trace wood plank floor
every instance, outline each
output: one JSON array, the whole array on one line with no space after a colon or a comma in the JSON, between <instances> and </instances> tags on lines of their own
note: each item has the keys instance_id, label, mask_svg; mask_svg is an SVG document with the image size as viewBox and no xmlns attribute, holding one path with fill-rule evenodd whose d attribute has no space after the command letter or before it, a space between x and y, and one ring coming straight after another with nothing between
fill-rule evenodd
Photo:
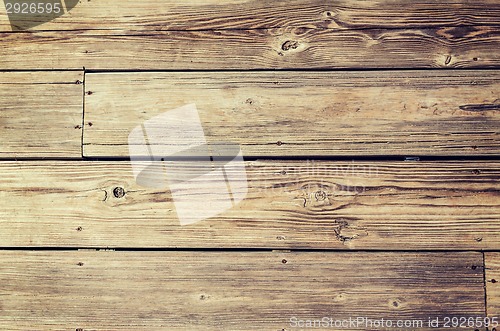
<instances>
[{"instance_id":1,"label":"wood plank floor","mask_svg":"<svg viewBox=\"0 0 500 331\"><path fill-rule=\"evenodd\" d=\"M78 331L147 330L401 330L440 330L497 331L500 320L500 2L496 0L403 0L357 1L157 0L63 0L60 14L6 14L17 0L0 0L0 330L74 330Z\"/></svg>"},{"instance_id":2,"label":"wood plank floor","mask_svg":"<svg viewBox=\"0 0 500 331\"><path fill-rule=\"evenodd\" d=\"M2 226L0 245L28 247L148 247L259 248L292 249L303 248L404 250L409 249L432 249L459 250L500 249L500 184L497 180L500 175L500 162L335 162L323 161L309 162L268 160L246 162L246 178L241 178L237 168L227 166L226 171L234 181L248 181L248 192L245 199L235 207L207 220L188 226L180 226L172 196L169 190L144 187L136 183L129 162L88 162L76 161L0 162L0 199L6 203L0 212ZM198 187L193 195L186 194L186 201L211 192L214 183L208 179L197 183ZM123 195L114 194L117 189L123 189ZM216 198L223 201L224 196L220 194ZM186 167L196 167L188 163Z\"/></svg>"},{"instance_id":3,"label":"wood plank floor","mask_svg":"<svg viewBox=\"0 0 500 331\"><path fill-rule=\"evenodd\" d=\"M0 122L0 158L37 157L81 157L82 115L83 72L0 72L0 105L1 109Z\"/></svg>"},{"instance_id":4,"label":"wood plank floor","mask_svg":"<svg viewBox=\"0 0 500 331\"><path fill-rule=\"evenodd\" d=\"M484 314L483 261L481 253L305 253L253 252L249 253L223 252L39 252L0 252L0 279L3 284L2 311L13 318L0 318L0 327L11 330L26 330L35 325L42 329L188 330L196 329L211 330L275 330L288 329L294 318L301 319L307 316L320 319L331 316L341 320L361 316L372 318L382 315L395 320L428 321L429 317L440 317L466 314L471 316ZM423 324L422 330L433 330Z\"/></svg>"},{"instance_id":5,"label":"wood plank floor","mask_svg":"<svg viewBox=\"0 0 500 331\"><path fill-rule=\"evenodd\" d=\"M84 155L89 157L110 156L129 157L128 135L137 124L164 112L195 101L208 141L228 140L240 144L244 156L253 157L362 155L499 155L500 142L498 130L500 126L500 75L498 71L444 71L420 71L354 72L273 72L239 73L170 73L86 74ZM178 145L187 144L180 139L168 142Z\"/></svg>"},{"instance_id":6,"label":"wood plank floor","mask_svg":"<svg viewBox=\"0 0 500 331\"><path fill-rule=\"evenodd\" d=\"M497 252L485 253L485 266L486 272L485 277L487 293L487 310L488 316L498 316L500 313L500 261L500 253Z\"/></svg>"}]
</instances>

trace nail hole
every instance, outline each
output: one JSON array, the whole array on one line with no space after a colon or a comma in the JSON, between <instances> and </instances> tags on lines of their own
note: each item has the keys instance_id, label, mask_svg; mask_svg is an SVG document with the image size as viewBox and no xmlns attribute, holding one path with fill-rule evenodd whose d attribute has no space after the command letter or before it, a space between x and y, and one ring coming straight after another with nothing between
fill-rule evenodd
<instances>
[{"instance_id":1,"label":"nail hole","mask_svg":"<svg viewBox=\"0 0 500 331\"><path fill-rule=\"evenodd\" d=\"M282 259L282 263L285 264L287 263L287 260L286 259Z\"/></svg>"},{"instance_id":2,"label":"nail hole","mask_svg":"<svg viewBox=\"0 0 500 331\"><path fill-rule=\"evenodd\" d=\"M497 280L496 279L492 279L491 282L493 283L497 283Z\"/></svg>"},{"instance_id":3,"label":"nail hole","mask_svg":"<svg viewBox=\"0 0 500 331\"><path fill-rule=\"evenodd\" d=\"M82 262L78 262L77 264L78 266L82 266L85 264Z\"/></svg>"},{"instance_id":4,"label":"nail hole","mask_svg":"<svg viewBox=\"0 0 500 331\"><path fill-rule=\"evenodd\" d=\"M482 172L481 171L477 169L476 169L472 171L473 174L478 175Z\"/></svg>"},{"instance_id":5,"label":"nail hole","mask_svg":"<svg viewBox=\"0 0 500 331\"><path fill-rule=\"evenodd\" d=\"M125 194L125 190L121 187L116 187L115 189L114 187L113 193L116 198L122 198Z\"/></svg>"},{"instance_id":6,"label":"nail hole","mask_svg":"<svg viewBox=\"0 0 500 331\"><path fill-rule=\"evenodd\" d=\"M93 124L92 122L88 122L88 124L90 127L94 125Z\"/></svg>"},{"instance_id":7,"label":"nail hole","mask_svg":"<svg viewBox=\"0 0 500 331\"><path fill-rule=\"evenodd\" d=\"M448 65L451 61L452 58L451 55L448 55L445 61L445 65Z\"/></svg>"},{"instance_id":8,"label":"nail hole","mask_svg":"<svg viewBox=\"0 0 500 331\"><path fill-rule=\"evenodd\" d=\"M474 56L473 61L478 61L478 59L479 58L475 57Z\"/></svg>"},{"instance_id":9,"label":"nail hole","mask_svg":"<svg viewBox=\"0 0 500 331\"><path fill-rule=\"evenodd\" d=\"M476 270L477 268L478 267L474 265L472 266L471 267L472 270Z\"/></svg>"},{"instance_id":10,"label":"nail hole","mask_svg":"<svg viewBox=\"0 0 500 331\"><path fill-rule=\"evenodd\" d=\"M278 140L276 144L279 146L280 146L284 143L280 141L279 141Z\"/></svg>"},{"instance_id":11,"label":"nail hole","mask_svg":"<svg viewBox=\"0 0 500 331\"><path fill-rule=\"evenodd\" d=\"M77 231L81 231L84 229L80 226L76 228Z\"/></svg>"}]
</instances>

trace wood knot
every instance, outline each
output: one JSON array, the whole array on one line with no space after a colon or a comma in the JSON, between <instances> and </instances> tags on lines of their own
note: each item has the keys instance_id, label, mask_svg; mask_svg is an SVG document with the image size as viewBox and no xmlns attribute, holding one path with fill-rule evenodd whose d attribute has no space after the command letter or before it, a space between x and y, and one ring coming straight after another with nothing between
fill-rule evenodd
<instances>
[{"instance_id":1,"label":"wood knot","mask_svg":"<svg viewBox=\"0 0 500 331\"><path fill-rule=\"evenodd\" d=\"M298 47L298 42L296 41L292 41L288 40L282 44L282 50L287 51L291 49L297 49Z\"/></svg>"},{"instance_id":2,"label":"wood knot","mask_svg":"<svg viewBox=\"0 0 500 331\"><path fill-rule=\"evenodd\" d=\"M325 191L320 190L316 192L315 192L314 196L317 201L324 201L327 197L327 193Z\"/></svg>"},{"instance_id":3,"label":"wood knot","mask_svg":"<svg viewBox=\"0 0 500 331\"><path fill-rule=\"evenodd\" d=\"M125 194L125 190L121 187L115 187L113 191L113 195L117 198L122 198Z\"/></svg>"}]
</instances>

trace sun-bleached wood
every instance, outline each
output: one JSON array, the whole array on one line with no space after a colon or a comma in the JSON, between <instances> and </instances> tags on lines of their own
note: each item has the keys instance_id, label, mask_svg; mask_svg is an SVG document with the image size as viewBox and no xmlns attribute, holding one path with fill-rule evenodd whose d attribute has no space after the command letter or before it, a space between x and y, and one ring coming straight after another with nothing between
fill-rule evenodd
<instances>
[{"instance_id":1,"label":"sun-bleached wood","mask_svg":"<svg viewBox=\"0 0 500 331\"><path fill-rule=\"evenodd\" d=\"M2 44L0 51L0 69L72 69L107 70L170 70L267 69L289 69L306 68L310 69L369 68L479 68L500 66L500 32L495 26L474 26L470 27L440 27L424 28L340 30L335 29L285 28L247 30L243 29L187 31L101 31L88 31L84 30L19 33L0 33Z\"/></svg>"},{"instance_id":2,"label":"sun-bleached wood","mask_svg":"<svg viewBox=\"0 0 500 331\"><path fill-rule=\"evenodd\" d=\"M445 0L438 2L432 0L414 1L400 0L366 1L344 0L335 1L313 0L264 1L252 0L213 0L209 1L189 0L180 2L175 0L121 0L119 6L112 0L101 0L97 1L81 1L71 12L54 20L34 27L29 30L97 30L118 29L141 30L196 30L219 29L254 29L288 27L310 27L344 29L417 27L430 26L500 25L500 4L494 0L478 0L473 2L464 0ZM11 31L11 27L4 9L0 10L0 31ZM3 9L3 0L0 0L0 7Z\"/></svg>"},{"instance_id":3,"label":"sun-bleached wood","mask_svg":"<svg viewBox=\"0 0 500 331\"><path fill-rule=\"evenodd\" d=\"M496 252L486 252L485 255L485 276L486 286L487 308L487 312L489 317L495 317L500 318L500 253Z\"/></svg>"},{"instance_id":4,"label":"sun-bleached wood","mask_svg":"<svg viewBox=\"0 0 500 331\"><path fill-rule=\"evenodd\" d=\"M500 144L498 130L500 126L499 71L391 71L387 72L238 72L126 73L86 74L84 156L129 156L128 135L134 127L160 114L190 103L196 103L208 141L233 141L241 145L244 156L271 156L404 155L498 155ZM152 142L184 145L183 140L165 136L165 141Z\"/></svg>"},{"instance_id":5,"label":"sun-bleached wood","mask_svg":"<svg viewBox=\"0 0 500 331\"><path fill-rule=\"evenodd\" d=\"M0 158L33 157L81 157L81 150L83 105L83 72L0 72Z\"/></svg>"},{"instance_id":6,"label":"sun-bleached wood","mask_svg":"<svg viewBox=\"0 0 500 331\"><path fill-rule=\"evenodd\" d=\"M188 226L181 226L168 188L156 189L138 186L135 181L129 162L48 161L0 162L0 200L4 202L0 212L0 247L98 247L265 248L288 249L292 248L375 249L389 250L414 249L499 249L500 235L499 163L495 161L485 162L347 162L313 161L262 161L246 161L246 175L248 179L248 193L242 202L216 216ZM211 181L199 183L197 196L212 193L214 185ZM238 169L228 166L225 173L236 182L243 180ZM200 163L181 164L187 172L197 167ZM205 208L197 203L193 208Z\"/></svg>"},{"instance_id":7,"label":"sun-bleached wood","mask_svg":"<svg viewBox=\"0 0 500 331\"><path fill-rule=\"evenodd\" d=\"M0 300L0 328L4 330L194 330L290 330L290 318L315 319L329 317L340 319L367 317L372 319L421 320L426 323L429 317L460 316L484 316L483 262L481 253L389 253L241 252L53 251L0 251L0 281L2 285ZM429 330L425 323L419 330ZM355 329L374 329L363 326ZM343 328L328 328L337 331Z\"/></svg>"}]
</instances>

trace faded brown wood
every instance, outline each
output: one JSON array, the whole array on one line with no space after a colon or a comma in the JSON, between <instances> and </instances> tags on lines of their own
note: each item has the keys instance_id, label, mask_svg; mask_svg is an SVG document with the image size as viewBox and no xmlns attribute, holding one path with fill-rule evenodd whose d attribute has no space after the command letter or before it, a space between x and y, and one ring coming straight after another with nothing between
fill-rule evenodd
<instances>
[{"instance_id":1,"label":"faded brown wood","mask_svg":"<svg viewBox=\"0 0 500 331\"><path fill-rule=\"evenodd\" d=\"M349 254L337 253L225 252L174 252L0 251L0 281L3 289L0 298L0 328L4 330L149 330L293 330L289 320L294 316L303 319L320 319L324 317L339 319L366 317L371 319L412 320L427 322L429 317L460 316L484 316L483 263L481 253L353 253ZM353 329L387 329L361 326ZM340 330L345 328L320 328L331 330ZM418 330L431 330L424 326Z\"/></svg>"},{"instance_id":2,"label":"faded brown wood","mask_svg":"<svg viewBox=\"0 0 500 331\"><path fill-rule=\"evenodd\" d=\"M487 312L489 317L497 317L497 320L500 319L500 253L496 252L489 252L485 254L485 268L486 276L485 274L486 286L487 308Z\"/></svg>"},{"instance_id":3,"label":"faded brown wood","mask_svg":"<svg viewBox=\"0 0 500 331\"><path fill-rule=\"evenodd\" d=\"M0 72L0 158L29 157L81 157L82 122L83 110L83 72Z\"/></svg>"},{"instance_id":4,"label":"faded brown wood","mask_svg":"<svg viewBox=\"0 0 500 331\"><path fill-rule=\"evenodd\" d=\"M313 0L266 1L250 0L213 0L209 1L189 0L180 2L173 0L121 0L119 7L114 0L101 0L99 1L82 1L68 14L33 28L30 30L80 30L84 29L177 30L237 29L293 27L313 27L343 29L420 27L429 26L496 25L500 25L500 4L494 0L467 1L463 0L445 0L437 2L432 0L411 1L405 0L362 1L348 0L335 1ZM11 27L3 6L1 6L0 17L0 31L10 31Z\"/></svg>"},{"instance_id":5,"label":"faded brown wood","mask_svg":"<svg viewBox=\"0 0 500 331\"><path fill-rule=\"evenodd\" d=\"M304 68L425 68L500 67L500 30L493 26L475 26L471 27L441 27L406 29L372 29L350 30L295 28L285 28L250 30L219 30L144 32L122 31L65 31L22 33L0 33L2 44L0 51L0 69L95 69L166 69L271 69Z\"/></svg>"},{"instance_id":6,"label":"faded brown wood","mask_svg":"<svg viewBox=\"0 0 500 331\"><path fill-rule=\"evenodd\" d=\"M246 162L246 175L248 179L248 193L245 199L234 207L216 216L191 225L181 226L168 188L156 189L138 186L135 181L129 162L40 161L34 162L0 162L0 199L3 203L0 213L0 247L149 247L212 248L314 248L398 250L405 249L499 249L500 235L499 162L352 162L308 161L261 161ZM195 196L202 196L213 191L213 181L199 182ZM235 182L245 180L231 165L225 171ZM183 164L188 172L200 164ZM204 208L203 204L195 203L194 209Z\"/></svg>"},{"instance_id":7,"label":"faded brown wood","mask_svg":"<svg viewBox=\"0 0 500 331\"><path fill-rule=\"evenodd\" d=\"M129 156L128 136L133 128L157 115L190 103L196 103L208 141L233 141L240 144L245 156L287 156L328 155L498 155L500 146L498 130L500 126L499 71L390 71L386 72L212 72L87 74L86 79L86 101L84 143L84 156ZM184 139L171 138L151 143L185 144Z\"/></svg>"}]
</instances>

